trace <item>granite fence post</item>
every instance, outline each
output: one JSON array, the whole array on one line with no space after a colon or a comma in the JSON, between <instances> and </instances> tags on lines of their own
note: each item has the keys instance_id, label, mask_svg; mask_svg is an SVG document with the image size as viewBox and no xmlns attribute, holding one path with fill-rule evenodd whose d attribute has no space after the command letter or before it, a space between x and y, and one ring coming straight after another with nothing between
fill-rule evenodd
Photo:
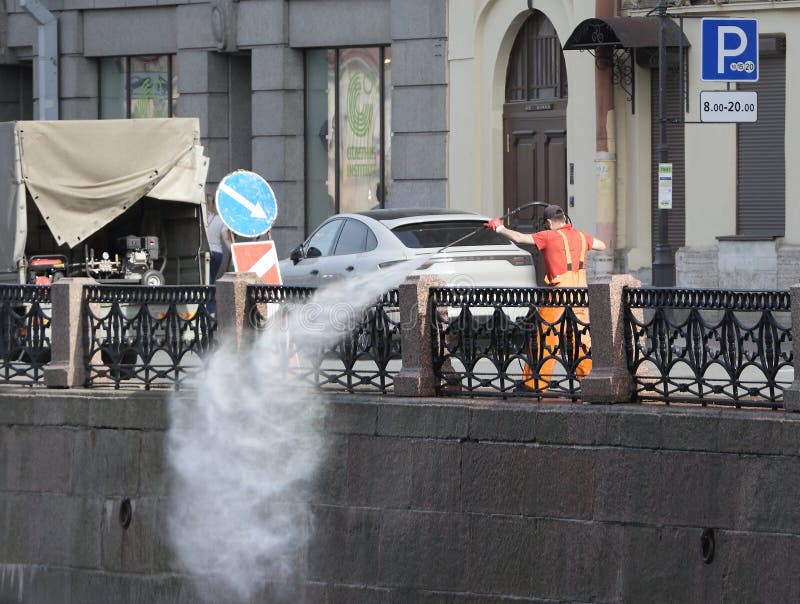
<instances>
[{"instance_id":1,"label":"granite fence post","mask_svg":"<svg viewBox=\"0 0 800 604\"><path fill-rule=\"evenodd\" d=\"M590 403L615 403L630 402L634 385L627 366L624 342L624 320L623 287L641 287L641 282L628 275L612 275L609 281L588 285L590 329L592 343L591 354L593 364L591 372L581 383L583 401Z\"/></svg>"},{"instance_id":2,"label":"granite fence post","mask_svg":"<svg viewBox=\"0 0 800 604\"><path fill-rule=\"evenodd\" d=\"M217 331L217 336L222 343L232 346L236 350L240 350L245 342L246 332L251 326L248 314L247 285L260 283L253 273L226 273L215 282L216 290L215 296Z\"/></svg>"},{"instance_id":3,"label":"granite fence post","mask_svg":"<svg viewBox=\"0 0 800 604\"><path fill-rule=\"evenodd\" d=\"M433 367L432 345L431 341L432 327L429 304L429 291L431 287L438 287L444 285L440 278L429 275L410 276L399 287L399 296L401 331L402 368L394 380L394 393L399 396L413 396L422 397L436 395L436 383Z\"/></svg>"},{"instance_id":4,"label":"granite fence post","mask_svg":"<svg viewBox=\"0 0 800 604\"><path fill-rule=\"evenodd\" d=\"M95 285L96 281L89 278L63 278L50 285L51 309L51 361L43 367L45 385L50 388L68 388L84 386L86 381L85 353L83 337L85 326L85 319L83 315L83 289L85 285Z\"/></svg>"},{"instance_id":5,"label":"granite fence post","mask_svg":"<svg viewBox=\"0 0 800 604\"><path fill-rule=\"evenodd\" d=\"M794 376L793 382L784 392L784 408L788 411L800 411L800 284L796 284L790 288L791 300L791 323L793 354Z\"/></svg>"}]
</instances>

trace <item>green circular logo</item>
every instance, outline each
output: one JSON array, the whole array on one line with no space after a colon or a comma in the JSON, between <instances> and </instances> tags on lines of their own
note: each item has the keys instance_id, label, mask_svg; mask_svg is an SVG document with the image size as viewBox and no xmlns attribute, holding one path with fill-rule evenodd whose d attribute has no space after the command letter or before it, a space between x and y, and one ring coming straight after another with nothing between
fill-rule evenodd
<instances>
[{"instance_id":1,"label":"green circular logo","mask_svg":"<svg viewBox=\"0 0 800 604\"><path fill-rule=\"evenodd\" d=\"M373 116L373 106L371 102L366 102L359 108L359 98L363 92L369 98L375 86L374 75L370 73L362 71L358 71L353 74L348 85L347 98L347 103L348 119L351 130L357 136L362 137L368 134L371 124Z\"/></svg>"}]
</instances>

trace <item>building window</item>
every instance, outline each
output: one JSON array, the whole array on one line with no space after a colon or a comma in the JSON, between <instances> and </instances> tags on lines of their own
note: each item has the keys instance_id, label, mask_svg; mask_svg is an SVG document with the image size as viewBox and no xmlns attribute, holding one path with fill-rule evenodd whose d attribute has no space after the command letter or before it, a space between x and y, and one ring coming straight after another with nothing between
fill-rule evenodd
<instances>
[{"instance_id":1,"label":"building window","mask_svg":"<svg viewBox=\"0 0 800 604\"><path fill-rule=\"evenodd\" d=\"M99 113L101 119L124 118L162 118L176 115L178 97L176 59L176 55L138 56L104 58L100 60L100 104Z\"/></svg>"},{"instance_id":2,"label":"building window","mask_svg":"<svg viewBox=\"0 0 800 604\"><path fill-rule=\"evenodd\" d=\"M325 219L334 213L359 211L386 206L391 190L390 150L391 80L390 75L391 51L388 47L316 49L306 52L306 230L310 232Z\"/></svg>"},{"instance_id":3,"label":"building window","mask_svg":"<svg viewBox=\"0 0 800 604\"><path fill-rule=\"evenodd\" d=\"M533 15L527 19L516 38L510 55L506 84L506 103L563 98L568 97L566 67L560 42L552 22L541 11L534 11Z\"/></svg>"}]
</instances>

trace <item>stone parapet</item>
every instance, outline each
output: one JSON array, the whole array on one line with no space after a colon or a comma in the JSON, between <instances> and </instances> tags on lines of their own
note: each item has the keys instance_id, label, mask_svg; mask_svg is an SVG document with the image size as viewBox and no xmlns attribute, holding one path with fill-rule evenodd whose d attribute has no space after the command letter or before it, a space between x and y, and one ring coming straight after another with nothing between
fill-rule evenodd
<instances>
[{"instance_id":1,"label":"stone parapet","mask_svg":"<svg viewBox=\"0 0 800 604\"><path fill-rule=\"evenodd\" d=\"M790 387L784 391L784 408L788 411L800 411L800 371L798 371L798 364L800 364L800 284L790 287L791 295L791 325L793 337L792 341L794 365L794 380Z\"/></svg>"},{"instance_id":2,"label":"stone parapet","mask_svg":"<svg viewBox=\"0 0 800 604\"><path fill-rule=\"evenodd\" d=\"M433 367L431 340L432 320L429 314L429 288L443 285L439 278L427 275L410 277L399 286L399 297L401 332L402 368L394 380L394 393L399 396L431 396L435 394L435 378Z\"/></svg>"},{"instance_id":3,"label":"stone parapet","mask_svg":"<svg viewBox=\"0 0 800 604\"><path fill-rule=\"evenodd\" d=\"M617 403L630 401L633 388L633 382L627 366L624 341L625 315L623 293L624 287L640 287L641 283L628 275L613 275L608 282L593 283L588 285L589 299L590 331L592 339L592 371L581 383L582 397L584 401L592 403Z\"/></svg>"},{"instance_id":4,"label":"stone parapet","mask_svg":"<svg viewBox=\"0 0 800 604\"><path fill-rule=\"evenodd\" d=\"M226 273L215 282L216 289L215 300L216 307L217 335L221 342L239 350L245 342L245 333L251 326L249 322L252 318L248 316L247 285L261 283L253 273Z\"/></svg>"},{"instance_id":5,"label":"stone parapet","mask_svg":"<svg viewBox=\"0 0 800 604\"><path fill-rule=\"evenodd\" d=\"M52 284L50 293L52 306L51 315L51 361L43 368L45 383L49 388L67 388L84 386L86 380L85 355L83 336L85 327L82 309L84 285L97 284L93 279L83 278L63 278Z\"/></svg>"}]
</instances>

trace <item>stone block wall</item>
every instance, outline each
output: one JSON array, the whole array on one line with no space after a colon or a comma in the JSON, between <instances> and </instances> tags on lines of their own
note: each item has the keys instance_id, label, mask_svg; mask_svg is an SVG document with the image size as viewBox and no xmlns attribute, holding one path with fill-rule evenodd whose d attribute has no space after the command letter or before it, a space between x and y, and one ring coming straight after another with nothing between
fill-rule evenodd
<instances>
[{"instance_id":1,"label":"stone block wall","mask_svg":"<svg viewBox=\"0 0 800 604\"><path fill-rule=\"evenodd\" d=\"M390 399L378 396L331 395L326 421L328 456L308 498L315 532L291 583L268 583L251 602L463 602L477 603L563 601L626 602L661 601L797 601L800 596L800 514L795 503L800 493L800 417L790 413L654 406L546 404L492 400ZM195 585L177 566L165 536L165 511L170 494L163 449L167 422L165 393L1 390L0 403L0 602L197 602L209 585ZM126 530L120 522L120 505L126 497L132 504L132 521ZM706 529L714 530L714 556L703 550L701 537Z\"/></svg>"},{"instance_id":2,"label":"stone block wall","mask_svg":"<svg viewBox=\"0 0 800 604\"><path fill-rule=\"evenodd\" d=\"M769 240L731 240L720 240L719 245L702 247L694 246L678 248L675 255L676 275L676 286L693 288L762 290L787 289L800 281L800 246L787 244Z\"/></svg>"}]
</instances>

